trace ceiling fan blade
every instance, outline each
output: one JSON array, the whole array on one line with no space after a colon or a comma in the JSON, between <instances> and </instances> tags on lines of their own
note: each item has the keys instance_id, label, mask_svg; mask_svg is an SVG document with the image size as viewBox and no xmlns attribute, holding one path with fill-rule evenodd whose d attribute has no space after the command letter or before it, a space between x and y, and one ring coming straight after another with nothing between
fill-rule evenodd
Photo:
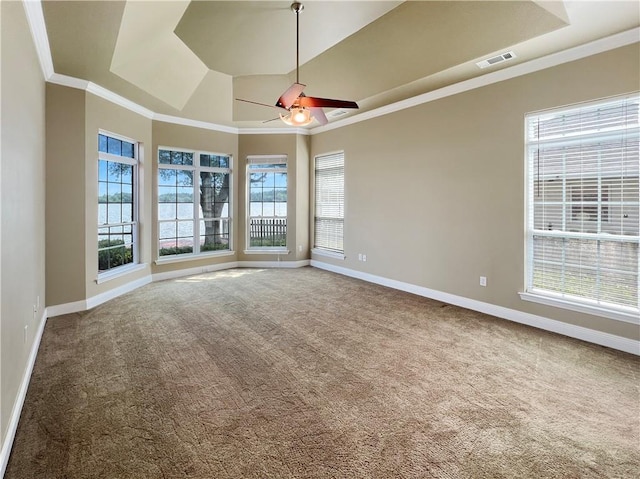
<instances>
[{"instance_id":1,"label":"ceiling fan blade","mask_svg":"<svg viewBox=\"0 0 640 479\"><path fill-rule=\"evenodd\" d=\"M262 123L266 123L271 122L276 120L280 120L280 117L275 117L277 118L274 118L267 120L262 121Z\"/></svg>"},{"instance_id":2,"label":"ceiling fan blade","mask_svg":"<svg viewBox=\"0 0 640 479\"><path fill-rule=\"evenodd\" d=\"M311 106L310 111L311 116L315 118L320 124L320 125L324 125L328 123L328 120L322 108L312 107Z\"/></svg>"},{"instance_id":3,"label":"ceiling fan blade","mask_svg":"<svg viewBox=\"0 0 640 479\"><path fill-rule=\"evenodd\" d=\"M266 104L259 102L238 98L237 98L234 100L258 105L263 106L269 107L270 108L274 108L274 106L272 105Z\"/></svg>"},{"instance_id":4,"label":"ceiling fan blade","mask_svg":"<svg viewBox=\"0 0 640 479\"><path fill-rule=\"evenodd\" d=\"M335 108L352 108L357 109L359 108L356 102L352 101L321 98L308 97L306 96L301 96L299 99L300 106L309 107L317 107L324 108L322 107Z\"/></svg>"},{"instance_id":5,"label":"ceiling fan blade","mask_svg":"<svg viewBox=\"0 0 640 479\"><path fill-rule=\"evenodd\" d=\"M285 110L285 111L289 111L288 110L281 107L276 106L250 100L243 99L239 98L236 98L235 100L244 102L258 105L263 106L270 108L281 108Z\"/></svg>"},{"instance_id":6,"label":"ceiling fan blade","mask_svg":"<svg viewBox=\"0 0 640 479\"><path fill-rule=\"evenodd\" d=\"M298 83L295 83L285 91L280 97L277 102L275 106L286 109L288 110L294 103L298 98L302 92L306 85Z\"/></svg>"}]
</instances>

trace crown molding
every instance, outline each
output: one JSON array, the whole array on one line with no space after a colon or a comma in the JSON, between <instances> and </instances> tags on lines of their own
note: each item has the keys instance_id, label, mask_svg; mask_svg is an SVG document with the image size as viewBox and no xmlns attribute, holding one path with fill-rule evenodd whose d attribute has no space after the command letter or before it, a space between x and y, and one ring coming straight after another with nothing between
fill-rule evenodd
<instances>
[{"instance_id":1,"label":"crown molding","mask_svg":"<svg viewBox=\"0 0 640 479\"><path fill-rule=\"evenodd\" d=\"M53 73L47 80L47 82L59 85L82 90L86 91L89 87L90 82L88 81L69 76L56 73Z\"/></svg>"},{"instance_id":2,"label":"crown molding","mask_svg":"<svg viewBox=\"0 0 640 479\"><path fill-rule=\"evenodd\" d=\"M158 121L199 128L222 132L235 134L239 134L239 130L238 128L221 125L213 123L173 116L163 114L155 113L151 116L154 121Z\"/></svg>"},{"instance_id":3,"label":"crown molding","mask_svg":"<svg viewBox=\"0 0 640 479\"><path fill-rule=\"evenodd\" d=\"M110 102L123 107L150 119L154 117L154 112L111 91L92 82L61 74L53 73L47 81L56 84L86 91L104 99Z\"/></svg>"},{"instance_id":4,"label":"crown molding","mask_svg":"<svg viewBox=\"0 0 640 479\"><path fill-rule=\"evenodd\" d=\"M289 134L310 135L310 129L300 128L239 128L239 134Z\"/></svg>"},{"instance_id":5,"label":"crown molding","mask_svg":"<svg viewBox=\"0 0 640 479\"><path fill-rule=\"evenodd\" d=\"M147 118L152 120L192 127L233 134L309 134L309 130L300 128L270 128L266 129L256 128L241 128L231 127L203 121L163 114L156 113L111 91L92 82L69 76L56 73L53 73L46 81L56 84L86 91Z\"/></svg>"},{"instance_id":6,"label":"crown molding","mask_svg":"<svg viewBox=\"0 0 640 479\"><path fill-rule=\"evenodd\" d=\"M310 133L313 135L368 120L457 94L528 74L604 52L639 42L640 36L640 28L635 28L605 38L532 60L451 85L359 114L322 126L311 129Z\"/></svg>"},{"instance_id":7,"label":"crown molding","mask_svg":"<svg viewBox=\"0 0 640 479\"><path fill-rule=\"evenodd\" d=\"M23 0L23 4L34 42L41 67L45 80L48 80L54 74L54 70L44 18L41 1L39 0Z\"/></svg>"},{"instance_id":8,"label":"crown molding","mask_svg":"<svg viewBox=\"0 0 640 479\"><path fill-rule=\"evenodd\" d=\"M155 113L152 111L109 90L94 83L90 82L89 83L86 91L113 103L123 107L150 119L154 117Z\"/></svg>"},{"instance_id":9,"label":"crown molding","mask_svg":"<svg viewBox=\"0 0 640 479\"><path fill-rule=\"evenodd\" d=\"M289 134L314 135L392 113L457 94L531 73L639 42L640 34L640 27L523 63L515 65L429 92L339 120L323 126L308 129L304 128L240 128L156 113L107 89L88 81L55 73L42 9L41 0L23 0L24 6L45 80L54 83L87 91L113 103L153 120L235 134Z\"/></svg>"}]
</instances>

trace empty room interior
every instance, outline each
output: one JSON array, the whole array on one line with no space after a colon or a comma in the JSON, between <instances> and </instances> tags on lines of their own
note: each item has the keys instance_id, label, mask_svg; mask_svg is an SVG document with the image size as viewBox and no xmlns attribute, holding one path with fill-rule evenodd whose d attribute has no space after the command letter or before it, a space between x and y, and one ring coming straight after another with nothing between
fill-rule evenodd
<instances>
[{"instance_id":1,"label":"empty room interior","mask_svg":"<svg viewBox=\"0 0 640 479\"><path fill-rule=\"evenodd\" d=\"M633 478L640 472L640 192L640 4L635 1L106 1L4 0L0 3L0 300L0 478Z\"/></svg>"}]
</instances>

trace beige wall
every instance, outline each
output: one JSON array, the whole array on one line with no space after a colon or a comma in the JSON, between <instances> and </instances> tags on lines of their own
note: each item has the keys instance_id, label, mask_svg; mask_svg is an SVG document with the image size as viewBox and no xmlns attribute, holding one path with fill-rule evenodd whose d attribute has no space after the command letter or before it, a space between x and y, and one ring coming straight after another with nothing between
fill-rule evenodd
<instances>
[{"instance_id":1,"label":"beige wall","mask_svg":"<svg viewBox=\"0 0 640 479\"><path fill-rule=\"evenodd\" d=\"M240 261L295 261L301 259L308 259L308 146L309 139L293 134L255 135L244 134L239 136L239 198L238 202L239 224L239 234L238 253ZM246 158L253 155L287 155L287 247L290 254L244 254L247 248L246 231L246 218L248 213L246 180ZM302 252L298 251L298 246L303 246Z\"/></svg>"},{"instance_id":2,"label":"beige wall","mask_svg":"<svg viewBox=\"0 0 640 479\"><path fill-rule=\"evenodd\" d=\"M157 174L157 157L158 147L178 148L205 151L232 155L232 216L232 239L235 251L239 250L238 223L240 222L238 214L238 181L240 166L238 151L238 135L162 122L153 121L153 146L148 155L149 160L152 164L153 179L152 186L153 214L150 218L152 224L157 216L157 182L155 178ZM205 258L153 265L153 273L164 273L184 269L197 268L212 265L237 261L237 254L232 255L210 256ZM158 228L153 227L152 236L152 260L156 261L158 253Z\"/></svg>"},{"instance_id":3,"label":"beige wall","mask_svg":"<svg viewBox=\"0 0 640 479\"><path fill-rule=\"evenodd\" d=\"M296 229L296 243L295 256L296 260L308 260L310 257L310 193L311 195L310 182L312 179L310 175L310 151L311 137L302 135L297 135L297 141L295 189L296 197L296 214L297 218Z\"/></svg>"},{"instance_id":4,"label":"beige wall","mask_svg":"<svg viewBox=\"0 0 640 479\"><path fill-rule=\"evenodd\" d=\"M517 294L524 289L524 115L529 112L638 90L640 51L636 44L630 46L418 106L410 109L312 136L312 155L344 149L345 155L345 261L336 261L318 256L317 260L428 288L634 339L639 339L639 328L635 325L522 301ZM488 277L488 287L479 287L480 275ZM358 252L367 255L367 263L357 261Z\"/></svg>"},{"instance_id":5,"label":"beige wall","mask_svg":"<svg viewBox=\"0 0 640 479\"><path fill-rule=\"evenodd\" d=\"M47 181L46 190L46 272L47 292L46 305L50 306L84 300L86 296L85 273L86 252L85 239L86 181L85 170L85 99L87 95L84 91L65 87L48 83L46 87L46 149L47 153L46 168Z\"/></svg>"},{"instance_id":6,"label":"beige wall","mask_svg":"<svg viewBox=\"0 0 640 479\"><path fill-rule=\"evenodd\" d=\"M45 87L43 76L33 44L22 2L0 2L1 68L1 119L0 132L1 142L0 218L1 222L0 257L0 368L1 383L0 406L0 435L4 446L9 419L17 398L20 385L26 371L30 351L43 314L45 294ZM33 309L39 296L41 303L34 316Z\"/></svg>"}]
</instances>

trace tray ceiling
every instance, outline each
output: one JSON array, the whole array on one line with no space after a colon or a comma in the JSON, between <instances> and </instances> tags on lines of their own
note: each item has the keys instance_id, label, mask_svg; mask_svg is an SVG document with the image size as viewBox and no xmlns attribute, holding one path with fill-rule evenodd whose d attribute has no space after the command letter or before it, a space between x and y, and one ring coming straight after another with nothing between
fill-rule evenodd
<instances>
[{"instance_id":1,"label":"tray ceiling","mask_svg":"<svg viewBox=\"0 0 640 479\"><path fill-rule=\"evenodd\" d=\"M64 1L44 0L43 9L55 72L96 83L155 112L231 126L258 126L275 114L268 108L233 101L236 96L270 104L295 80L295 18L288 1ZM300 82L308 84L305 94L357 100L365 110L486 73L475 66L475 61L515 48L518 56L510 65L638 26L638 2L602 2L458 1L307 1L300 17ZM605 21L601 15L607 10L610 14ZM613 15L612 4L619 7Z\"/></svg>"}]
</instances>

